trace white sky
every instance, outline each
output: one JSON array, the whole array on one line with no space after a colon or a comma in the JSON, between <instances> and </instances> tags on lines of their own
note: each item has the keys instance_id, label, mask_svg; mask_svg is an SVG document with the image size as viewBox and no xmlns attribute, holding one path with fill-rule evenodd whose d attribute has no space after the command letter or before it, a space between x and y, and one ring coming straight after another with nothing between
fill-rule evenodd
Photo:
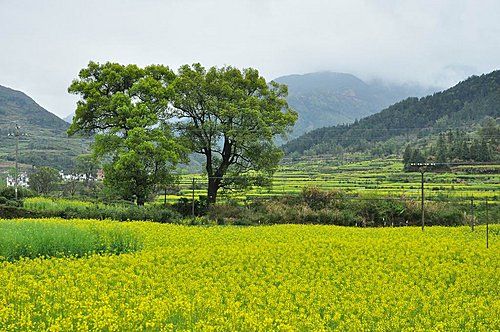
<instances>
[{"instance_id":1,"label":"white sky","mask_svg":"<svg viewBox=\"0 0 500 332\"><path fill-rule=\"evenodd\" d=\"M500 68L500 0L494 0L306 0L164 0L30 0L0 0L0 84L25 92L41 105L61 117L74 111L76 98L67 93L67 87L80 69L90 61L146 64L161 63L175 68L184 63L201 62L204 66L231 64L240 67L256 67L268 80L283 75L324 70L348 72L365 79L376 77L392 81L411 82L448 87L472 74L485 73Z\"/></svg>"}]
</instances>

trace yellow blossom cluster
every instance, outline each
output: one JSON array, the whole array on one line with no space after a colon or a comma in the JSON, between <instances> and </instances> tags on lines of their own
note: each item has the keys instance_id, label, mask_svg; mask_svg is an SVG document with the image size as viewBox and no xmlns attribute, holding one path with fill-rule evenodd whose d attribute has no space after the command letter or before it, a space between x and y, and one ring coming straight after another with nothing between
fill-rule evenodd
<instances>
[{"instance_id":1,"label":"yellow blossom cluster","mask_svg":"<svg viewBox=\"0 0 500 332\"><path fill-rule=\"evenodd\" d=\"M490 249L485 248L484 227L477 227L474 232L465 227L449 228L431 227L423 231L413 227L369 229L347 228L332 226L286 225L254 227L197 227L137 222L120 225L137 233L144 241L143 250L119 255L98 255L82 258L23 259L18 262L0 262L0 331L88 331L170 331L195 330L218 331L324 331L333 329L355 331L494 331L500 329L499 226L490 227ZM94 223L98 221L74 221Z\"/></svg>"}]
</instances>

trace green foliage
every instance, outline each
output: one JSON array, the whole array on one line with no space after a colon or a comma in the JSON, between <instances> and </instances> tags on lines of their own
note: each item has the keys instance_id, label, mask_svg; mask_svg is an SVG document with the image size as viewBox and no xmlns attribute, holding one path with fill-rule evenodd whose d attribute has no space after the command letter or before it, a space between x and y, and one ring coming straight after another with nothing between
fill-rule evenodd
<instances>
[{"instance_id":1,"label":"green foliage","mask_svg":"<svg viewBox=\"0 0 500 332\"><path fill-rule=\"evenodd\" d=\"M40 194L48 194L57 189L57 185L61 179L59 173L56 169L49 167L39 167L34 173L30 175L29 180L29 185L31 189Z\"/></svg>"},{"instance_id":2,"label":"green foliage","mask_svg":"<svg viewBox=\"0 0 500 332\"><path fill-rule=\"evenodd\" d=\"M214 204L219 189L231 187L236 179L251 171L270 176L275 170L282 154L273 141L276 137L285 135L291 128L297 119L297 115L286 103L287 87L275 82L267 83L257 70L250 68L241 70L233 67L211 68L207 70L198 63L191 66L186 65L181 67L176 78L172 84L174 92L173 104L175 116L180 119L177 126L192 151L205 157L205 168L208 178L208 201Z\"/></svg>"},{"instance_id":3,"label":"green foliage","mask_svg":"<svg viewBox=\"0 0 500 332\"><path fill-rule=\"evenodd\" d=\"M464 130L458 130L443 132L439 134L436 141L430 143L428 147L423 153L419 148L412 148L409 144L403 155L403 160L404 164L432 161L441 163L452 162L491 162L500 159L500 148L498 135L496 131L500 130L500 126L492 118L487 118L479 129L480 130L468 133Z\"/></svg>"},{"instance_id":4,"label":"green foliage","mask_svg":"<svg viewBox=\"0 0 500 332\"><path fill-rule=\"evenodd\" d=\"M180 214L185 217L189 217L192 216L193 210L193 200L182 197L176 202L172 205L172 209ZM197 200L195 198L194 205L194 210L195 216L201 216L206 214L208 209L207 200L203 199Z\"/></svg>"},{"instance_id":5,"label":"green foliage","mask_svg":"<svg viewBox=\"0 0 500 332\"><path fill-rule=\"evenodd\" d=\"M91 154L83 154L76 157L75 162L75 166L73 172L77 174L85 175L85 181L87 185L92 178L96 178L99 167L99 163L97 159Z\"/></svg>"},{"instance_id":6,"label":"green foliage","mask_svg":"<svg viewBox=\"0 0 500 332\"><path fill-rule=\"evenodd\" d=\"M167 67L156 65L140 68L135 65L123 65L112 63L98 64L91 61L87 68L82 69L79 74L79 79L73 81L68 91L81 96L82 99L78 102L75 116L68 132L71 136L79 132L86 134L96 134L93 148L95 156L111 161L104 164L105 174L105 183L119 193L123 199L136 200L138 205L142 205L157 191L158 185L170 181L172 168L184 158L184 148L173 136L169 125L161 121L165 117L171 96L170 84L176 75Z\"/></svg>"},{"instance_id":7,"label":"green foliage","mask_svg":"<svg viewBox=\"0 0 500 332\"><path fill-rule=\"evenodd\" d=\"M13 187L5 187L0 189L0 197L4 197L8 200L14 200L15 198L15 188ZM34 193L29 189L21 187L19 187L18 190L18 198L22 200L23 199L29 197L33 197Z\"/></svg>"},{"instance_id":8,"label":"green foliage","mask_svg":"<svg viewBox=\"0 0 500 332\"><path fill-rule=\"evenodd\" d=\"M81 257L92 254L118 254L132 252L141 249L142 244L138 237L130 231L109 223L105 225L95 225L91 228L87 225L81 225L75 221L71 223L65 222L56 222L25 220L1 220L0 225L0 260L14 261L22 258L53 257L61 257L66 256Z\"/></svg>"},{"instance_id":9,"label":"green foliage","mask_svg":"<svg viewBox=\"0 0 500 332\"><path fill-rule=\"evenodd\" d=\"M10 215L14 217L22 217L25 212L28 216L31 212L38 216L51 217L57 217L67 219L76 219L80 218L87 219L96 219L103 220L108 219L120 221L151 221L163 223L169 223L177 221L181 216L173 210L160 206L155 205L139 206L120 204L98 204L74 200L60 199L40 198L35 198L24 200L24 207L25 211L17 211L17 215L11 210L5 212L9 214L2 217L11 219Z\"/></svg>"},{"instance_id":10,"label":"green foliage","mask_svg":"<svg viewBox=\"0 0 500 332\"><path fill-rule=\"evenodd\" d=\"M209 218L220 224L245 224L249 225L262 224L325 224L330 225L374 227L419 225L421 215L419 202L403 199L381 199L366 197L348 197L342 192L337 190L331 191L322 191L315 188L305 188L300 195L276 197L258 202L246 207L226 204L211 208L208 214ZM462 225L464 221L462 210L455 205L437 202L426 202L426 225Z\"/></svg>"}]
</instances>

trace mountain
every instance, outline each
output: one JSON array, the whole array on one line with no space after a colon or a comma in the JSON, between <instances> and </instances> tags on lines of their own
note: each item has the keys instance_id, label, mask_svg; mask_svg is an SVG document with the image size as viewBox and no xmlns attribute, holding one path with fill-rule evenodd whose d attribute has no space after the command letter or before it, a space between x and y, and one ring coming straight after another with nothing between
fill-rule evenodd
<instances>
[{"instance_id":1,"label":"mountain","mask_svg":"<svg viewBox=\"0 0 500 332\"><path fill-rule=\"evenodd\" d=\"M64 120L64 121L70 124L72 123L73 118L75 114L73 113L70 114L62 119Z\"/></svg>"},{"instance_id":2,"label":"mountain","mask_svg":"<svg viewBox=\"0 0 500 332\"><path fill-rule=\"evenodd\" d=\"M79 139L69 138L65 135L69 124L45 109L24 93L0 85L0 160L13 162L15 158L15 140L13 136L17 124L19 128L19 161L26 166L52 166L58 168L68 169L72 166L73 158L87 150L88 143Z\"/></svg>"},{"instance_id":3,"label":"mountain","mask_svg":"<svg viewBox=\"0 0 500 332\"><path fill-rule=\"evenodd\" d=\"M473 76L451 88L423 98L408 98L391 106L376 114L369 116L349 125L339 125L317 129L301 136L287 143L283 148L288 155L308 155L335 154L345 152L359 152L400 153L403 146L408 142L420 141L442 132L459 129L470 131L478 128L481 123L487 118L492 118L497 121L500 117L500 70L487 74L479 76Z\"/></svg>"},{"instance_id":4,"label":"mountain","mask_svg":"<svg viewBox=\"0 0 500 332\"><path fill-rule=\"evenodd\" d=\"M414 84L402 84L388 83L380 80L364 81L351 74L331 72L318 72L301 75L290 75L277 78L273 81L287 85L289 92L288 101L290 106L299 113L299 118L293 130L292 137L296 137L308 131L327 126L350 123L356 120L375 113L396 102L411 96L418 97L434 92L437 88L427 88Z\"/></svg>"}]
</instances>

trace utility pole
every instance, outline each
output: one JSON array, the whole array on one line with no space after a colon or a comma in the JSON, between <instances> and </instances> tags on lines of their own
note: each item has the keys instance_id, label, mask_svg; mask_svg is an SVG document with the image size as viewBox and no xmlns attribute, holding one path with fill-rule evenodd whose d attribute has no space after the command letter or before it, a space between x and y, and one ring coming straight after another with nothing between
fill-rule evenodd
<instances>
[{"instance_id":1,"label":"utility pole","mask_svg":"<svg viewBox=\"0 0 500 332\"><path fill-rule=\"evenodd\" d=\"M195 217L195 179L193 176L192 181L192 213L192 218L194 221Z\"/></svg>"},{"instance_id":2,"label":"utility pole","mask_svg":"<svg viewBox=\"0 0 500 332\"><path fill-rule=\"evenodd\" d=\"M475 222L474 211L474 196L472 196L471 199L470 209L471 219L471 230L474 231Z\"/></svg>"},{"instance_id":3,"label":"utility pole","mask_svg":"<svg viewBox=\"0 0 500 332\"><path fill-rule=\"evenodd\" d=\"M424 176L425 172L428 171L432 171L433 167L434 167L439 164L433 163L410 163L410 166L415 167L417 167L419 172L421 173L421 227L423 232L425 225L425 204L424 185L425 181Z\"/></svg>"},{"instance_id":4,"label":"utility pole","mask_svg":"<svg viewBox=\"0 0 500 332\"><path fill-rule=\"evenodd\" d=\"M490 247L489 246L489 219L488 200L486 200L486 248Z\"/></svg>"},{"instance_id":5,"label":"utility pole","mask_svg":"<svg viewBox=\"0 0 500 332\"><path fill-rule=\"evenodd\" d=\"M18 164L18 157L19 143L20 129L18 124L16 124L15 127L15 133L14 133L16 141L15 150L15 178L14 182L15 186L15 199L17 202L18 198L18 179L19 175Z\"/></svg>"},{"instance_id":6,"label":"utility pole","mask_svg":"<svg viewBox=\"0 0 500 332\"><path fill-rule=\"evenodd\" d=\"M424 175L425 171L424 168L422 168L420 169L421 175L421 223L422 231L424 230L425 220L424 198Z\"/></svg>"}]
</instances>

